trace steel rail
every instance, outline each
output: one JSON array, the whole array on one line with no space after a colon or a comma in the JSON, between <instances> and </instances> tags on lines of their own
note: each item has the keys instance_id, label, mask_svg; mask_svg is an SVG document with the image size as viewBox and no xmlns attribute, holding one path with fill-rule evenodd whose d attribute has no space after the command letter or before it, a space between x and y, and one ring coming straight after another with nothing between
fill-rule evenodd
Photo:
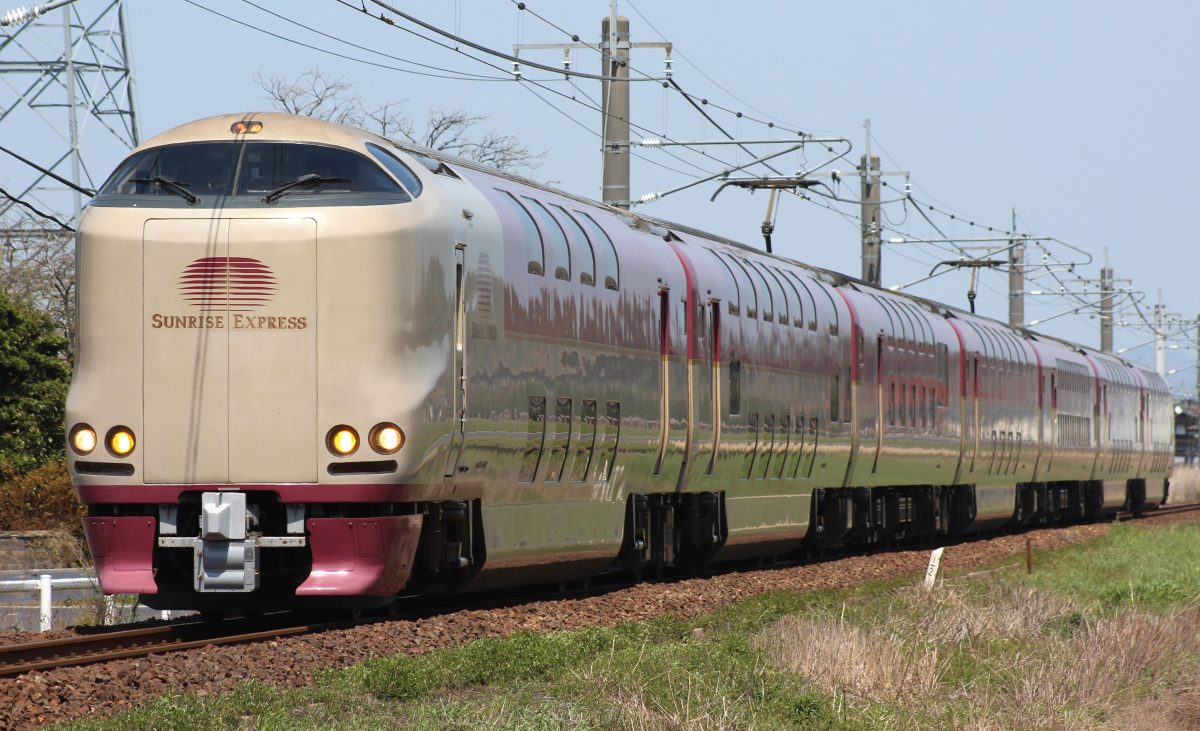
<instances>
[{"instance_id":1,"label":"steel rail","mask_svg":"<svg viewBox=\"0 0 1200 731\"><path fill-rule=\"evenodd\" d=\"M290 622L266 620L232 620L221 623L195 622L165 625L0 646L0 677L9 677L39 670L78 666L120 659L142 657L156 653L191 649L207 646L239 644L352 626L353 621L340 621L294 624L294 616Z\"/></svg>"}]
</instances>

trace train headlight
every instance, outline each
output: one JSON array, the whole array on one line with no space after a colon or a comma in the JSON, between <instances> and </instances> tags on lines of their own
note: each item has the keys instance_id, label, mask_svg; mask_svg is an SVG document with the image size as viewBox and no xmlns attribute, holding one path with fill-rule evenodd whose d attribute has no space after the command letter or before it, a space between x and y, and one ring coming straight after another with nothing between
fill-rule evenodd
<instances>
[{"instance_id":1,"label":"train headlight","mask_svg":"<svg viewBox=\"0 0 1200 731\"><path fill-rule=\"evenodd\" d=\"M134 451L136 444L136 440L133 433L128 427L121 426L111 428L106 436L106 444L109 451L113 456L120 457L125 457Z\"/></svg>"},{"instance_id":2,"label":"train headlight","mask_svg":"<svg viewBox=\"0 0 1200 731\"><path fill-rule=\"evenodd\" d=\"M97 444L97 435L94 429L85 423L81 423L74 426L71 430L69 436L69 442L73 450L78 454L82 456L90 454L95 448Z\"/></svg>"},{"instance_id":3,"label":"train headlight","mask_svg":"<svg viewBox=\"0 0 1200 731\"><path fill-rule=\"evenodd\" d=\"M380 423L373 427L369 435L369 443L374 450L381 454L392 454L398 451L403 445L405 441L405 435L399 427L391 423Z\"/></svg>"},{"instance_id":4,"label":"train headlight","mask_svg":"<svg viewBox=\"0 0 1200 731\"><path fill-rule=\"evenodd\" d=\"M326 440L327 448L337 456L347 456L354 453L359 445L359 437L357 433L351 426L340 425L330 429Z\"/></svg>"}]
</instances>

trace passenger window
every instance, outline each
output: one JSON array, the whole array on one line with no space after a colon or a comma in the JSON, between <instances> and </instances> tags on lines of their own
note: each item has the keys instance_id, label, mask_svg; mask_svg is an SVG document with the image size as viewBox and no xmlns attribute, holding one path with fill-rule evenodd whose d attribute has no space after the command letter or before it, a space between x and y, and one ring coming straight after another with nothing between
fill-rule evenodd
<instances>
[{"instance_id":1,"label":"passenger window","mask_svg":"<svg viewBox=\"0 0 1200 731\"><path fill-rule=\"evenodd\" d=\"M582 405L582 410L571 477L571 482L584 482L587 478L594 451L597 431L596 400L583 400Z\"/></svg>"},{"instance_id":2,"label":"passenger window","mask_svg":"<svg viewBox=\"0 0 1200 731\"><path fill-rule=\"evenodd\" d=\"M579 279L582 284L595 286L595 256L593 246L580 224L561 206L552 204L561 214L560 219L565 221L572 237L579 243L579 249L582 253L581 260L577 263L580 271Z\"/></svg>"},{"instance_id":3,"label":"passenger window","mask_svg":"<svg viewBox=\"0 0 1200 731\"><path fill-rule=\"evenodd\" d=\"M592 240L599 253L598 255L599 275L603 280L605 289L617 291L619 287L619 264L618 257L611 239L589 214L576 210L584 226L592 235Z\"/></svg>"},{"instance_id":4,"label":"passenger window","mask_svg":"<svg viewBox=\"0 0 1200 731\"><path fill-rule=\"evenodd\" d=\"M613 473L620 435L620 401L607 401L603 436L597 440L602 443L596 456L598 467L598 472L595 479L600 482L606 482L610 480Z\"/></svg>"},{"instance_id":5,"label":"passenger window","mask_svg":"<svg viewBox=\"0 0 1200 731\"><path fill-rule=\"evenodd\" d=\"M546 482L557 482L561 480L568 453L572 426L572 398L556 398L555 432L552 439L545 479Z\"/></svg>"},{"instance_id":6,"label":"passenger window","mask_svg":"<svg viewBox=\"0 0 1200 731\"><path fill-rule=\"evenodd\" d=\"M546 398L539 396L529 397L527 434L521 467L518 477L518 482L530 482L535 478L542 451L545 434Z\"/></svg>"},{"instance_id":7,"label":"passenger window","mask_svg":"<svg viewBox=\"0 0 1200 731\"><path fill-rule=\"evenodd\" d=\"M311 144L258 142L245 144L238 184L238 194L252 194L267 193L307 175L315 175L314 182L297 186L287 191L287 197L332 193L390 193L409 198L402 188L382 171L377 164L365 156L346 149Z\"/></svg>"},{"instance_id":8,"label":"passenger window","mask_svg":"<svg viewBox=\"0 0 1200 731\"><path fill-rule=\"evenodd\" d=\"M774 322L774 298L772 290L762 272L755 263L747 260L745 264L755 288L758 290L758 301L764 322Z\"/></svg>"},{"instance_id":9,"label":"passenger window","mask_svg":"<svg viewBox=\"0 0 1200 731\"><path fill-rule=\"evenodd\" d=\"M776 288L777 296L777 305L779 312L779 325L788 325L793 313L798 313L797 301L793 287L778 270L771 268L765 268L769 277Z\"/></svg>"},{"instance_id":10,"label":"passenger window","mask_svg":"<svg viewBox=\"0 0 1200 731\"><path fill-rule=\"evenodd\" d=\"M744 266L733 257L725 256L726 260L729 262L730 268L738 282L739 290L742 295L742 303L746 318L755 319L758 315L758 295L751 283L749 276Z\"/></svg>"},{"instance_id":11,"label":"passenger window","mask_svg":"<svg viewBox=\"0 0 1200 731\"><path fill-rule=\"evenodd\" d=\"M740 361L730 361L728 370L730 382L729 386L730 396L730 401L729 414L738 416L741 412L741 386Z\"/></svg>"},{"instance_id":12,"label":"passenger window","mask_svg":"<svg viewBox=\"0 0 1200 731\"><path fill-rule=\"evenodd\" d=\"M377 160L394 175L413 198L419 197L423 188L422 184L413 171L409 168L392 153L372 143L367 143L366 147Z\"/></svg>"},{"instance_id":13,"label":"passenger window","mask_svg":"<svg viewBox=\"0 0 1200 731\"><path fill-rule=\"evenodd\" d=\"M550 247L550 263L553 268L555 279L570 281L571 277L570 273L571 267L569 246L568 246L565 233L561 226L541 203L527 196L522 196L527 203L529 208L542 222Z\"/></svg>"},{"instance_id":14,"label":"passenger window","mask_svg":"<svg viewBox=\"0 0 1200 731\"><path fill-rule=\"evenodd\" d=\"M497 189L502 194L501 198L508 203L522 227L528 262L527 269L528 273L538 275L544 275L544 253L541 235L531 215L519 201L509 192Z\"/></svg>"},{"instance_id":15,"label":"passenger window","mask_svg":"<svg viewBox=\"0 0 1200 731\"><path fill-rule=\"evenodd\" d=\"M733 272L726 261L716 252L710 249L705 249L720 265L720 269L726 274L726 288L729 296L728 301L728 314L736 316L740 314L740 296L738 284Z\"/></svg>"}]
</instances>

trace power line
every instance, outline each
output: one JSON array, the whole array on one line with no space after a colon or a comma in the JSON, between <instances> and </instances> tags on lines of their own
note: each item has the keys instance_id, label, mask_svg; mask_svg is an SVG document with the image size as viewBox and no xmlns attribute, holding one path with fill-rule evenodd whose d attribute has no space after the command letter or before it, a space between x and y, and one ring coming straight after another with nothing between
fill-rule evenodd
<instances>
[{"instance_id":1,"label":"power line","mask_svg":"<svg viewBox=\"0 0 1200 731\"><path fill-rule=\"evenodd\" d=\"M42 211L37 208L28 202L17 197L9 193L4 189L0 187L0 194L12 202L25 208L44 219L49 220L57 224L63 229L72 232L76 230L70 226L51 214Z\"/></svg>"}]
</instances>

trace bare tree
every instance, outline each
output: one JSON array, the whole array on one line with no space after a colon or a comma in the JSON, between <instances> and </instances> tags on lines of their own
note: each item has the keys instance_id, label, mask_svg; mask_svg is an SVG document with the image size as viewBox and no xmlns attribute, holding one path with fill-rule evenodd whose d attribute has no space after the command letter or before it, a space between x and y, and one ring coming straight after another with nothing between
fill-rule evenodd
<instances>
[{"instance_id":1,"label":"bare tree","mask_svg":"<svg viewBox=\"0 0 1200 731\"><path fill-rule=\"evenodd\" d=\"M478 132L488 116L459 110L441 108L429 111L423 128L419 129L405 109L408 100L391 101L373 108L366 107L351 83L343 77L330 78L314 67L292 80L274 73L269 78L256 71L255 79L275 107L282 111L370 129L384 137L402 139L412 143L509 171L532 170L538 166L546 152L534 152L516 136L490 130Z\"/></svg>"},{"instance_id":2,"label":"bare tree","mask_svg":"<svg viewBox=\"0 0 1200 731\"><path fill-rule=\"evenodd\" d=\"M73 234L49 222L31 218L22 218L0 229L0 288L9 298L45 313L52 319L63 336L73 345L75 329L75 259Z\"/></svg>"}]
</instances>

